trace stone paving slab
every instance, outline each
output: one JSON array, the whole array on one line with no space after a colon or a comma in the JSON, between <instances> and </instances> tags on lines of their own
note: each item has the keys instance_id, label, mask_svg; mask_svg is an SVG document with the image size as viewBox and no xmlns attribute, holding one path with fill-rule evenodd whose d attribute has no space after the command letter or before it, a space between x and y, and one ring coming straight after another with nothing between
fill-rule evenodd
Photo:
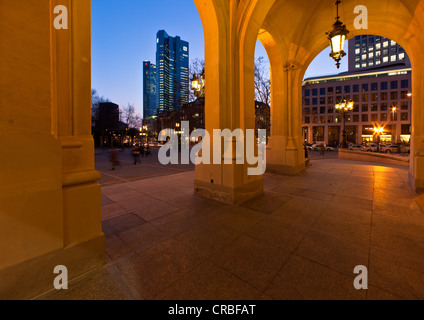
<instances>
[{"instance_id":1,"label":"stone paving slab","mask_svg":"<svg viewBox=\"0 0 424 320\"><path fill-rule=\"evenodd\" d=\"M194 172L186 172L168 176L103 187L103 226L106 237L106 265L102 270L84 280L70 284L70 291L52 294L46 299L220 299L224 300L255 299L351 299L355 300L404 299L424 299L424 214L414 200L417 196L407 185L407 168L336 160L321 160L313 163L312 167L299 177L290 177L266 174L264 180L266 193L239 206L217 203L193 195ZM360 264L369 269L369 291L354 290L353 283L356 276L353 271Z\"/></svg>"}]
</instances>

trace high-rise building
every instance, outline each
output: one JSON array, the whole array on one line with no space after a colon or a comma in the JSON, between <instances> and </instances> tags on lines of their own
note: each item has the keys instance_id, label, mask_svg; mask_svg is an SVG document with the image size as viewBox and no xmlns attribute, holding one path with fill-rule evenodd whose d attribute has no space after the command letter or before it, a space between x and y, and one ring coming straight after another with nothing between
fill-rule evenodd
<instances>
[{"instance_id":1,"label":"high-rise building","mask_svg":"<svg viewBox=\"0 0 424 320\"><path fill-rule=\"evenodd\" d=\"M157 70L156 66L149 61L144 61L143 64L143 111L145 119L149 118L157 113L158 98L157 91Z\"/></svg>"},{"instance_id":2,"label":"high-rise building","mask_svg":"<svg viewBox=\"0 0 424 320\"><path fill-rule=\"evenodd\" d=\"M354 109L346 118L347 141L356 144L369 143L375 141L374 127L384 127L384 133L381 137L382 143L409 143L411 134L412 100L412 72L410 60L404 49L397 43L389 39L377 36L363 35L349 40L348 58L349 62L348 72L327 76L305 79L303 83L303 133L305 141L309 142L318 141L324 141L328 144L338 145L341 141L343 122L342 115L336 112L335 105L344 99L350 99L354 101Z\"/></svg>"},{"instance_id":3,"label":"high-rise building","mask_svg":"<svg viewBox=\"0 0 424 320\"><path fill-rule=\"evenodd\" d=\"M163 30L157 32L157 49L156 56L157 78L157 112L172 111L189 102L189 43L182 40L179 36L171 37Z\"/></svg>"},{"instance_id":4,"label":"high-rise building","mask_svg":"<svg viewBox=\"0 0 424 320\"><path fill-rule=\"evenodd\" d=\"M411 63L408 56L403 48L394 41L383 37L370 35L363 35L361 36L357 36L349 41L348 48L349 72L364 71L378 68L387 67L411 68Z\"/></svg>"}]
</instances>

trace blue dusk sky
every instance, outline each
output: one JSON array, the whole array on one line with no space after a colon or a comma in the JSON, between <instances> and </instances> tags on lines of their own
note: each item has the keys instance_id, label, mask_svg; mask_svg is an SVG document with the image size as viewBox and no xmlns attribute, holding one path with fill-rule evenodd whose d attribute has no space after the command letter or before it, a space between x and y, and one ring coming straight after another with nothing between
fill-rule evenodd
<instances>
[{"instance_id":1,"label":"blue dusk sky","mask_svg":"<svg viewBox=\"0 0 424 320\"><path fill-rule=\"evenodd\" d=\"M200 18L193 0L163 0L159 1L137 0L92 0L92 88L96 89L99 95L109 99L121 106L125 106L129 103L134 104L138 113L142 113L143 102L142 81L142 63L145 59L155 63L156 45L156 31L163 29L171 36L179 36L190 43L190 61L195 58L204 59L204 35ZM338 71L329 55L329 48L316 58L309 68L305 76L310 77L342 72L347 70L347 58L343 59L342 68ZM268 59L264 49L259 42L255 53L257 57L262 56Z\"/></svg>"}]
</instances>

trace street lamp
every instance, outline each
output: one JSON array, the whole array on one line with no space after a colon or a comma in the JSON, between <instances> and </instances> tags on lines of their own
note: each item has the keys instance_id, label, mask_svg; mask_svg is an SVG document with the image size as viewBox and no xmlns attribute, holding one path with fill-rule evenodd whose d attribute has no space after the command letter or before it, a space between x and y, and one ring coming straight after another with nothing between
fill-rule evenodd
<instances>
[{"instance_id":1,"label":"street lamp","mask_svg":"<svg viewBox=\"0 0 424 320\"><path fill-rule=\"evenodd\" d=\"M203 98L205 94L205 71L203 70L201 75L194 74L192 80L191 79L192 87L192 88L197 98Z\"/></svg>"},{"instance_id":2,"label":"street lamp","mask_svg":"<svg viewBox=\"0 0 424 320\"><path fill-rule=\"evenodd\" d=\"M331 47L331 51L330 55L336 62L337 69L341 68L340 67L340 62L342 58L346 56L346 52L344 50L346 40L347 36L350 32L347 30L346 26L340 21L339 10L339 4L342 2L339 0L336 1L337 10L337 14L336 21L333 25L332 30L326 33L330 42Z\"/></svg>"},{"instance_id":3,"label":"street lamp","mask_svg":"<svg viewBox=\"0 0 424 320\"><path fill-rule=\"evenodd\" d=\"M344 150L348 148L347 140L346 123L346 115L354 110L354 101L352 100L343 99L342 101L335 106L337 112L341 113L343 117L343 125L342 138L342 142L341 146Z\"/></svg>"},{"instance_id":4,"label":"street lamp","mask_svg":"<svg viewBox=\"0 0 424 320\"><path fill-rule=\"evenodd\" d=\"M380 152L380 150L381 136L384 132L384 127L374 127L375 136L376 134L377 136L377 152Z\"/></svg>"}]
</instances>

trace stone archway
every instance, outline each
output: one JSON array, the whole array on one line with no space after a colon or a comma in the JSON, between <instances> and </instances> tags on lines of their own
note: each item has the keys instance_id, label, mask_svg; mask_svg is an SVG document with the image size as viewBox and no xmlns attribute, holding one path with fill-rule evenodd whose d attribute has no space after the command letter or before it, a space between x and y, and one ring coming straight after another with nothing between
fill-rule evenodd
<instances>
[{"instance_id":1,"label":"stone archway","mask_svg":"<svg viewBox=\"0 0 424 320\"><path fill-rule=\"evenodd\" d=\"M229 73L228 78L217 77L221 84L227 87L226 92L231 98L225 102L226 106L221 103L220 108L230 111L224 118L231 122L221 121L220 126L228 124L230 128L242 123L246 128L250 125L249 100L253 95L251 70L253 69L252 44L257 38L262 41L270 57L273 83L273 111L272 122L276 123L273 130L268 150L268 165L271 170L287 174L295 174L305 169L302 155L301 110L301 83L307 68L317 54L328 46L325 34L331 27L334 17L334 4L327 1L309 1L304 2L282 1L236 1L232 2L210 1L208 5L203 1L195 1L195 4L213 7L221 13L221 21L217 23L218 28L225 30L223 36L228 46L214 49L225 54L212 57L217 66L227 65L234 74ZM421 100L424 66L420 59L424 37L421 32L424 13L424 1L401 1L397 0L377 1L368 1L369 30L355 30L353 23L355 18L354 9L357 3L351 0L347 0L342 2L341 11L342 19L351 31L350 37L362 34L377 34L394 40L402 45L410 55L414 71L413 78L414 93L412 159L410 169L411 184L418 190L424 188L424 128L422 120L424 116ZM238 188L248 185L241 169L238 175L233 175L230 185L223 183L220 187L203 185L205 192L199 192L211 198L219 198L221 187L229 187L234 194L245 192ZM197 178L207 182L211 172L222 173L221 169L203 168L197 172ZM206 26L211 17L207 17L199 10L205 29L205 39L206 47L217 35L209 36ZM207 94L209 101L215 103L212 91ZM207 125L213 121L212 116L206 117ZM232 197L226 199L234 202L237 197ZM209 72L210 79L217 75ZM251 189L250 195L258 194ZM208 53L205 62L209 63ZM252 35L257 32L256 39ZM230 192L228 188L224 193Z\"/></svg>"}]
</instances>

